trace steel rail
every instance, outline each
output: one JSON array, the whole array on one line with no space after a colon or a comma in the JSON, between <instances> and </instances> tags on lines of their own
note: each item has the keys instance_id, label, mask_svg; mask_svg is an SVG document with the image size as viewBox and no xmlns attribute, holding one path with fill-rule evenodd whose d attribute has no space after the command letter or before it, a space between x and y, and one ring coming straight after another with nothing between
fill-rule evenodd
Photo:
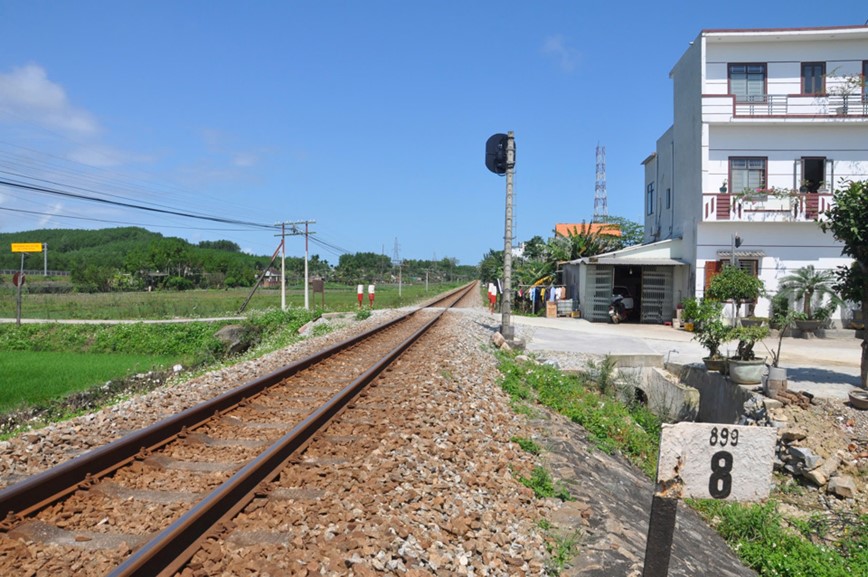
<instances>
[{"instance_id":1,"label":"steel rail","mask_svg":"<svg viewBox=\"0 0 868 577\"><path fill-rule=\"evenodd\" d=\"M37 511L94 482L136 459L175 440L178 436L203 424L217 414L226 412L250 397L311 366L409 318L420 309L416 309L395 319L272 372L179 413L59 465L0 490L0 531L12 528L24 517ZM463 290L465 295L470 287L461 287L431 301L427 306L440 302Z\"/></svg>"},{"instance_id":2,"label":"steel rail","mask_svg":"<svg viewBox=\"0 0 868 577\"><path fill-rule=\"evenodd\" d=\"M282 466L318 432L338 414L372 381L436 323L448 309L467 294L468 288L433 318L386 355L242 469L214 490L194 507L140 548L113 571L108 577L166 577L176 574L200 548L201 542L220 524L230 520L253 499L262 483L270 481L278 475Z\"/></svg>"}]
</instances>

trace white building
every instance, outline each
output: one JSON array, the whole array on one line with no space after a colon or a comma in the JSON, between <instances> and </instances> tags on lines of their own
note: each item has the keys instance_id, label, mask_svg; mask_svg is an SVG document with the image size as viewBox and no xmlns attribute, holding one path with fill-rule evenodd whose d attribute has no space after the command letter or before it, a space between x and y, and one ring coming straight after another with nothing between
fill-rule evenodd
<instances>
[{"instance_id":1,"label":"white building","mask_svg":"<svg viewBox=\"0 0 868 577\"><path fill-rule=\"evenodd\" d=\"M678 241L671 256L689 265L689 272L673 268L671 289L676 303L683 296L702 295L710 278L731 257L734 238L742 240L734 255L739 265L762 278L770 295L776 292L780 278L807 264L829 271L849 262L831 235L822 233L816 221L832 201L831 190L844 179L859 180L868 178L868 97L864 80L868 73L868 26L824 28L740 30L703 30L669 73L674 85L674 122L657 142L656 151L643 162L645 169L645 243L665 244L666 240ZM769 299L760 299L755 314L768 315Z\"/></svg>"}]
</instances>

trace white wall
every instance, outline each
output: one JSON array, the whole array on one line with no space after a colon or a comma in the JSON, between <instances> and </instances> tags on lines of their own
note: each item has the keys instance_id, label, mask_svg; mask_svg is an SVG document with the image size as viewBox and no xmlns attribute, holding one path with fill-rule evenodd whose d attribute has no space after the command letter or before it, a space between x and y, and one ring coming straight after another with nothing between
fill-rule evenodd
<instances>
[{"instance_id":1,"label":"white wall","mask_svg":"<svg viewBox=\"0 0 868 577\"><path fill-rule=\"evenodd\" d=\"M841 179L859 180L868 178L868 126L812 125L761 126L751 125L720 125L714 124L709 126L709 135L704 192L716 192L723 179L727 178L729 156L760 156L768 158L768 186L794 188L794 161L804 157L825 157L833 162L834 186L838 185Z\"/></svg>"},{"instance_id":2,"label":"white wall","mask_svg":"<svg viewBox=\"0 0 868 577\"><path fill-rule=\"evenodd\" d=\"M729 251L732 243L732 235L737 234L742 238L742 245L735 251L761 251L766 255L759 260L759 277L764 283L769 296L777 292L781 278L810 263L818 270L834 270L843 265L849 265L853 260L841 256L841 248L830 234L824 233L815 222L793 223L743 223L727 222L705 223L698 228L697 271L703 271L696 275L694 289L697 297L704 293L704 262L720 260L718 250ZM758 304L756 311L757 316L768 316L770 300L764 297Z\"/></svg>"}]
</instances>

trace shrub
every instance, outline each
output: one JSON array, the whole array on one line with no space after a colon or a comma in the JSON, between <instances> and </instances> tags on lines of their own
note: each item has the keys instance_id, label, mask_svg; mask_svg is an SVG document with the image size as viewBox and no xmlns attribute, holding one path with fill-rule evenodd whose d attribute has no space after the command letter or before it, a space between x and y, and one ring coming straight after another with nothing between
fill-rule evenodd
<instances>
[{"instance_id":1,"label":"shrub","mask_svg":"<svg viewBox=\"0 0 868 577\"><path fill-rule=\"evenodd\" d=\"M762 280L737 267L725 266L721 272L712 278L708 289L704 295L708 298L720 301L727 301L731 300L737 303L756 301L764 292L764 284Z\"/></svg>"}]
</instances>

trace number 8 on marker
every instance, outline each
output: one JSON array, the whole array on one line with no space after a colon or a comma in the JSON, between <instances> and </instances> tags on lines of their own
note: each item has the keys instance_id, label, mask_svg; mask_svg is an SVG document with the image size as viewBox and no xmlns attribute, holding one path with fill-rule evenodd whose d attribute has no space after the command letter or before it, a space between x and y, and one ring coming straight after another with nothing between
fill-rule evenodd
<instances>
[{"instance_id":1,"label":"number 8 on marker","mask_svg":"<svg viewBox=\"0 0 868 577\"><path fill-rule=\"evenodd\" d=\"M709 494L716 499L724 499L730 495L732 487L732 478L731 474L733 462L732 454L727 451L718 451L711 457L711 467L712 473L709 479Z\"/></svg>"}]
</instances>

